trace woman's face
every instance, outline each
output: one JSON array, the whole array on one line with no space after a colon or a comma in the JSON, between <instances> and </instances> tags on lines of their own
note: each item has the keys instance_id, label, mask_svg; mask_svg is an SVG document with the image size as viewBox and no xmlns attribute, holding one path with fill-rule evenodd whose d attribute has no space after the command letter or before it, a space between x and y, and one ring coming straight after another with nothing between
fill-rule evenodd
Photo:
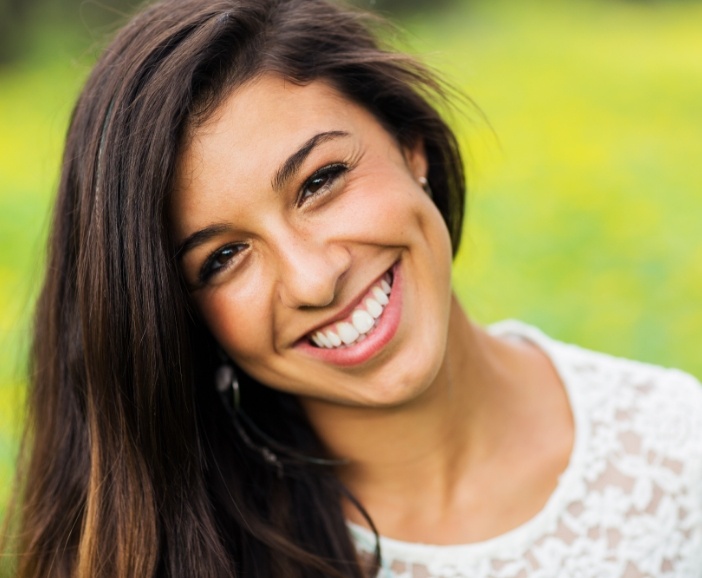
<instances>
[{"instance_id":1,"label":"woman's face","mask_svg":"<svg viewBox=\"0 0 702 578\"><path fill-rule=\"evenodd\" d=\"M392 406L411 400L431 384L444 359L450 306L451 246L444 220L417 180L426 174L427 166L422 143L404 150L367 110L349 101L323 81L298 86L276 76L264 75L234 91L206 124L193 129L181 155L177 183L170 205L170 218L183 273L202 318L226 353L247 373L274 388L320 400L349 405Z\"/></svg>"}]
</instances>

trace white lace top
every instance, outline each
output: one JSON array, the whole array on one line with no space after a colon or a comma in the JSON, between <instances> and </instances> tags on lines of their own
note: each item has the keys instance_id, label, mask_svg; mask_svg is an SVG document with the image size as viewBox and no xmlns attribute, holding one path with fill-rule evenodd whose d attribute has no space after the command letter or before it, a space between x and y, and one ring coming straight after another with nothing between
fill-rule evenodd
<instances>
[{"instance_id":1,"label":"white lace top","mask_svg":"<svg viewBox=\"0 0 702 578\"><path fill-rule=\"evenodd\" d=\"M566 387L575 422L575 442L568 465L546 505L535 517L507 533L480 543L444 546L403 542L381 537L383 563L380 578L640 578L649 577L702 578L702 390L695 378L681 372L616 358L554 341L532 327L511 320L490 327L492 334L520 336L537 344L550 358ZM360 552L374 552L375 540L371 532L354 524L349 525Z\"/></svg>"}]
</instances>

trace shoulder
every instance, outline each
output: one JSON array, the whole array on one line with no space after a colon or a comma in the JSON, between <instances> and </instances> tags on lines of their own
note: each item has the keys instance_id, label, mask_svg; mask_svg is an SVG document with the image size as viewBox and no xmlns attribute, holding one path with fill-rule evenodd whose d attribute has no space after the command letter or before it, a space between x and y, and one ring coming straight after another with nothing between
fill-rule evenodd
<instances>
[{"instance_id":1,"label":"shoulder","mask_svg":"<svg viewBox=\"0 0 702 578\"><path fill-rule=\"evenodd\" d=\"M682 371L617 357L550 340L550 349L554 362L573 378L576 396L583 399L594 422L605 421L634 432L648 448L671 458L694 458L702 460L702 386L696 378Z\"/></svg>"},{"instance_id":2,"label":"shoulder","mask_svg":"<svg viewBox=\"0 0 702 578\"><path fill-rule=\"evenodd\" d=\"M550 350L555 363L573 378L576 397L581 397L588 407L593 422L606 422L621 430L636 434L645 448L667 458L692 459L702 460L702 385L695 377L682 371L609 355L547 338L550 342Z\"/></svg>"},{"instance_id":3,"label":"shoulder","mask_svg":"<svg viewBox=\"0 0 702 578\"><path fill-rule=\"evenodd\" d=\"M506 326L499 325L490 331L514 333L532 341L546 353L558 371L569 395L576 428L576 440L567 473L568 499L563 520L575 534L617 536L616 546L605 540L603 548L612 550L613 559L631 563L645 575L666 576L699 576L702 565L702 386L694 377L681 371L611 356L554 340L532 327L511 323Z\"/></svg>"},{"instance_id":4,"label":"shoulder","mask_svg":"<svg viewBox=\"0 0 702 578\"><path fill-rule=\"evenodd\" d=\"M532 341L546 353L560 374L574 402L586 405L588 411L594 411L599 417L604 418L599 412L611 412L616 421L636 423L643 433L648 434L662 442L668 439L673 453L686 447L691 451L698 451L702 456L702 385L695 377L682 371L614 356L561 342L546 335L536 328L519 322L509 321L490 326L492 334L514 334Z\"/></svg>"},{"instance_id":5,"label":"shoulder","mask_svg":"<svg viewBox=\"0 0 702 578\"><path fill-rule=\"evenodd\" d=\"M535 328L516 322L506 322L489 328L494 333L512 333L530 340L543 349L558 371L568 391L576 425L583 429L580 433L590 459L600 464L590 462L590 476L602 468L616 467L619 471L626 470L630 476L656 478L658 485L685 487L702 500L702 384L692 376L681 371L608 355L552 339Z\"/></svg>"}]
</instances>

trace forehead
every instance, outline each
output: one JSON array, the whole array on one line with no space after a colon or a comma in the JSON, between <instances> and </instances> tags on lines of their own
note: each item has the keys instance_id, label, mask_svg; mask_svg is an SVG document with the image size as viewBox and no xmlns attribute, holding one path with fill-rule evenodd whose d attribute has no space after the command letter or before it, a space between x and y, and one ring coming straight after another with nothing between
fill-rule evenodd
<instances>
[{"instance_id":1,"label":"forehead","mask_svg":"<svg viewBox=\"0 0 702 578\"><path fill-rule=\"evenodd\" d=\"M359 129L359 123L368 122L370 114L347 99L325 81L314 81L306 85L297 85L279 76L263 75L234 90L222 103L206 122L191 130L179 161L179 176L194 176L199 165L222 165L225 159L229 165L234 155L243 170L248 166L254 170L291 152L290 148L321 131Z\"/></svg>"},{"instance_id":2,"label":"forehead","mask_svg":"<svg viewBox=\"0 0 702 578\"><path fill-rule=\"evenodd\" d=\"M252 124L274 120L269 117L270 113L282 115L278 120L293 118L303 113L316 112L320 114L352 104L332 84L323 79L315 80L305 84L297 84L277 74L266 73L258 76L233 89L216 110L199 128L196 132L204 132L229 118ZM295 110L290 111L291 104Z\"/></svg>"}]
</instances>

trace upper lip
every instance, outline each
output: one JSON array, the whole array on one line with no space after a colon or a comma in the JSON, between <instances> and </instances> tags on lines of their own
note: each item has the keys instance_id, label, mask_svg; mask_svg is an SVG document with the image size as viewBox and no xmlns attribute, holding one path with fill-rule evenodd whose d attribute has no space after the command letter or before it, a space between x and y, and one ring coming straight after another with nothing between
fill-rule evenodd
<instances>
[{"instance_id":1,"label":"upper lip","mask_svg":"<svg viewBox=\"0 0 702 578\"><path fill-rule=\"evenodd\" d=\"M327 326L344 319L349 316L354 309L358 306L361 301L367 294L372 286L376 284L392 267L384 270L381 274L368 284L367 284L363 290L342 309L334 315L319 323L303 335L298 341L298 342L306 339L320 329Z\"/></svg>"}]
</instances>

